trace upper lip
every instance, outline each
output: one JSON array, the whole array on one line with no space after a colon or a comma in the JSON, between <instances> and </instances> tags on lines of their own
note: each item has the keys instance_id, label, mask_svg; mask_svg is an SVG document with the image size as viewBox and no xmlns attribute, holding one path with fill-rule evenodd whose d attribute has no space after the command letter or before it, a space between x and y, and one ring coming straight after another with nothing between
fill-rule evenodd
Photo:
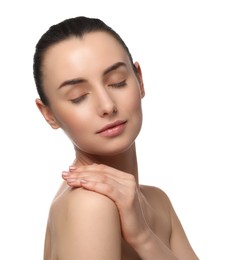
<instances>
[{"instance_id":1,"label":"upper lip","mask_svg":"<svg viewBox=\"0 0 227 260\"><path fill-rule=\"evenodd\" d=\"M100 133L106 130L117 126L122 124L126 123L126 121L118 120L112 123L110 123L106 125L96 132L96 133Z\"/></svg>"}]
</instances>

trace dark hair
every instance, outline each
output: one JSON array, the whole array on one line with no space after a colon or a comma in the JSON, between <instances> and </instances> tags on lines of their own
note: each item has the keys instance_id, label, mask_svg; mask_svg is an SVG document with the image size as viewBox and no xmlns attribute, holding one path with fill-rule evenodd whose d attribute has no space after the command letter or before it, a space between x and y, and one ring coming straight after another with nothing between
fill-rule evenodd
<instances>
[{"instance_id":1,"label":"dark hair","mask_svg":"<svg viewBox=\"0 0 227 260\"><path fill-rule=\"evenodd\" d=\"M82 16L73 18L67 19L61 22L50 27L41 37L36 45L33 63L33 73L36 86L38 94L39 94L40 98L45 105L49 105L48 99L44 92L42 76L42 64L45 53L49 47L66 39L74 36L80 38L85 34L91 32L102 31L107 33L114 37L122 46L124 48L128 55L134 69L133 60L128 48L120 36L109 26L99 19L95 18L90 18Z\"/></svg>"}]
</instances>

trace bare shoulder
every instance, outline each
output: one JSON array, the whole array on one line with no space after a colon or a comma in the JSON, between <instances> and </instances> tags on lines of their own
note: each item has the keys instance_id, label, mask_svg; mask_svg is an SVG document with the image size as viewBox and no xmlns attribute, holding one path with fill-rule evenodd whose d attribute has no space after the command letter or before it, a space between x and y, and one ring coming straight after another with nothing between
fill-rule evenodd
<instances>
[{"instance_id":1,"label":"bare shoulder","mask_svg":"<svg viewBox=\"0 0 227 260\"><path fill-rule=\"evenodd\" d=\"M157 195L163 196L167 196L165 192L161 189L155 186L141 185L140 186L141 191L143 191L148 194L150 193L152 195L156 194Z\"/></svg>"},{"instance_id":2,"label":"bare shoulder","mask_svg":"<svg viewBox=\"0 0 227 260\"><path fill-rule=\"evenodd\" d=\"M145 196L148 201L152 206L152 207L157 208L163 207L168 211L172 209L172 205L170 200L167 194L163 190L159 188L154 186L140 185L140 189L143 195Z\"/></svg>"},{"instance_id":3,"label":"bare shoulder","mask_svg":"<svg viewBox=\"0 0 227 260\"><path fill-rule=\"evenodd\" d=\"M166 221L162 221L162 225L163 227L163 223L167 223L169 225L165 225L165 233L168 226L170 227L169 232L170 232L169 241L169 245L171 249L179 259L198 260L198 258L192 248L185 232L168 196L162 189L156 187L140 185L140 189L143 195L144 195L148 202L155 211L158 212L158 218L162 218ZM160 227L159 231L162 228Z\"/></svg>"},{"instance_id":4,"label":"bare shoulder","mask_svg":"<svg viewBox=\"0 0 227 260\"><path fill-rule=\"evenodd\" d=\"M116 250L116 256L120 258L120 249L121 233L119 216L117 208L113 201L103 195L81 188L71 189L73 188L67 188L60 195L55 198L51 207L49 220L52 237L52 248L54 248L54 254L60 259L73 259L77 258L90 259L104 259L108 256L110 251ZM114 243L107 243L108 239L112 238ZM104 246L105 250L95 250L98 248L103 248Z\"/></svg>"},{"instance_id":5,"label":"bare shoulder","mask_svg":"<svg viewBox=\"0 0 227 260\"><path fill-rule=\"evenodd\" d=\"M93 214L93 217L99 217L103 214L109 214L113 215L118 219L118 213L117 208L115 204L112 200L105 196L101 194L81 188L72 188L68 187L64 192L59 195L53 202L51 208L51 216L57 220L58 218L71 219L73 220L75 217L83 219L83 222L87 220L90 221L90 217L89 213Z\"/></svg>"},{"instance_id":6,"label":"bare shoulder","mask_svg":"<svg viewBox=\"0 0 227 260\"><path fill-rule=\"evenodd\" d=\"M119 220L119 216L117 208L115 204L112 200L105 196L101 194L81 188L71 188L69 187L54 200L51 206L50 213L50 218L52 222L56 229L60 229L61 232L64 232L65 228L68 227L76 226L76 231L81 228L86 227L86 224L96 222L96 225L101 224L101 220L107 218L111 218L116 221L116 225Z\"/></svg>"},{"instance_id":7,"label":"bare shoulder","mask_svg":"<svg viewBox=\"0 0 227 260\"><path fill-rule=\"evenodd\" d=\"M101 194L81 188L73 188L67 187L66 189L55 198L52 204L51 209L52 213L59 210L68 210L63 212L65 214L69 213L70 215L72 212L76 213L75 210L83 208L85 209L87 206L87 210L93 211L93 209L98 209L96 208L100 206L103 207L108 207L108 208L113 210L113 212L116 208L114 202L107 197Z\"/></svg>"},{"instance_id":8,"label":"bare shoulder","mask_svg":"<svg viewBox=\"0 0 227 260\"><path fill-rule=\"evenodd\" d=\"M169 199L165 192L159 188L153 186L149 186L141 185L140 190L142 194L143 201L142 206L143 204L143 210L148 222L150 227L163 242L168 246L170 246L170 242L169 239L171 235L172 231L171 210L171 204Z\"/></svg>"}]
</instances>

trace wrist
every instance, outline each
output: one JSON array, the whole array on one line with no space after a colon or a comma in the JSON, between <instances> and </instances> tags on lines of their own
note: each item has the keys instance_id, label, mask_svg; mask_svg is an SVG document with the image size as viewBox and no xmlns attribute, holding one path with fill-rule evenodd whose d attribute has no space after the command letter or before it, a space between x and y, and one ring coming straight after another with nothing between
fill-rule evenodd
<instances>
[{"instance_id":1,"label":"wrist","mask_svg":"<svg viewBox=\"0 0 227 260\"><path fill-rule=\"evenodd\" d=\"M132 245L132 246L138 254L142 260L149 260L153 259L160 260L177 260L176 256L173 253L149 228L148 229L141 233L137 238Z\"/></svg>"},{"instance_id":2,"label":"wrist","mask_svg":"<svg viewBox=\"0 0 227 260\"><path fill-rule=\"evenodd\" d=\"M138 235L131 245L132 245L133 249L134 248L141 258L142 259L146 259L142 257L142 256L147 254L152 251L152 241L153 239L152 234L148 228L147 230L145 230Z\"/></svg>"}]
</instances>

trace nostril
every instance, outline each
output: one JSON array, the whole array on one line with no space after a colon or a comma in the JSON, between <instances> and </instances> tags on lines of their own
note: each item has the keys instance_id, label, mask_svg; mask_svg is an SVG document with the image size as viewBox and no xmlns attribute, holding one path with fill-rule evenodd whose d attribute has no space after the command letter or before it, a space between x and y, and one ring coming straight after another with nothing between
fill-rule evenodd
<instances>
[{"instance_id":1,"label":"nostril","mask_svg":"<svg viewBox=\"0 0 227 260\"><path fill-rule=\"evenodd\" d=\"M108 91L103 88L101 88L96 94L97 106L98 112L100 116L104 116L109 115L116 114L118 110L112 97Z\"/></svg>"},{"instance_id":2,"label":"nostril","mask_svg":"<svg viewBox=\"0 0 227 260\"><path fill-rule=\"evenodd\" d=\"M102 116L107 115L112 115L117 113L118 111L117 107L113 104L109 105L107 105L102 107L101 112L101 114Z\"/></svg>"},{"instance_id":3,"label":"nostril","mask_svg":"<svg viewBox=\"0 0 227 260\"><path fill-rule=\"evenodd\" d=\"M116 106L114 106L113 109L113 113L117 113L118 111Z\"/></svg>"}]
</instances>

